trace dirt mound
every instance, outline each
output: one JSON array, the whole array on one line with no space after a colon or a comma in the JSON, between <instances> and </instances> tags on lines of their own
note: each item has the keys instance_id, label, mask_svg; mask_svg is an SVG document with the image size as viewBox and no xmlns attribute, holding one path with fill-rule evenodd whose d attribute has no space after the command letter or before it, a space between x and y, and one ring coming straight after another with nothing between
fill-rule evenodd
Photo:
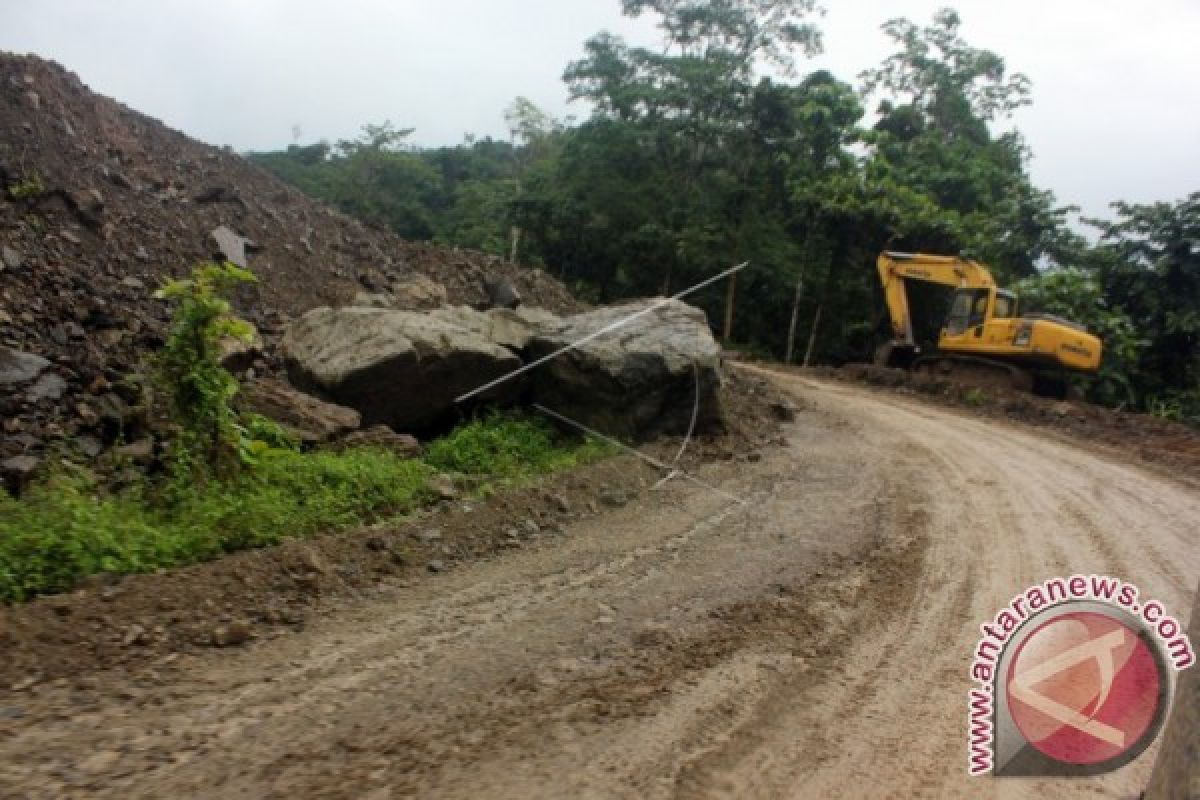
<instances>
[{"instance_id":1,"label":"dirt mound","mask_svg":"<svg viewBox=\"0 0 1200 800\"><path fill-rule=\"evenodd\" d=\"M389 292L423 275L443 285L450 304L485 304L485 280L510 280L528 304L566 313L579 308L563 285L541 271L516 267L484 254L407 242L325 207L233 153L197 142L149 117L90 91L79 78L56 64L34 57L0 53L0 346L50 359L56 377L30 398L23 390L0 396L0 415L5 418L0 460L43 447L44 440L68 438L94 427L105 405L116 406L108 390L139 365L141 354L163 342L169 309L151 293L167 279L184 275L194 264L222 252L241 251L261 282L237 296L238 311L257 325L269 344L288 319L318 305L344 305L359 293ZM276 367L268 357L259 371Z\"/></svg>"},{"instance_id":2,"label":"dirt mound","mask_svg":"<svg viewBox=\"0 0 1200 800\"><path fill-rule=\"evenodd\" d=\"M1015 391L992 388L982 389L905 371L854 363L840 368L820 368L808 371L813 375L893 389L915 392L953 406L964 407L989 416L1005 418L1060 431L1091 444L1117 449L1126 455L1148 464L1164 467L1200 479L1200 432L1183 424L1149 415L1119 411L1082 402L1062 402Z\"/></svg>"}]
</instances>

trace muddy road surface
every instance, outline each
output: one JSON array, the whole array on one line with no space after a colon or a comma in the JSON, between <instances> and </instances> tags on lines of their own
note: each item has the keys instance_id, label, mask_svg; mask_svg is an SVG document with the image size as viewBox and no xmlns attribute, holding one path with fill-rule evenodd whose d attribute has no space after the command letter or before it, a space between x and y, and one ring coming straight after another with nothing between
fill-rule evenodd
<instances>
[{"instance_id":1,"label":"muddy road surface","mask_svg":"<svg viewBox=\"0 0 1200 800\"><path fill-rule=\"evenodd\" d=\"M1200 492L1182 482L1041 434L866 390L791 376L775 378L807 406L788 429L789 443L754 460L710 465L698 475L723 494L675 480L601 516L578 522L555 541L389 589L375 598L318 619L301 633L236 649L180 657L155 673L102 674L0 699L0 796L150 798L640 797L1136 797L1148 779L1154 751L1117 774L1074 782L970 780L966 775L965 713L968 667L979 625L1024 587L1055 575L1097 572L1123 577L1185 617L1200 573Z\"/></svg>"}]
</instances>

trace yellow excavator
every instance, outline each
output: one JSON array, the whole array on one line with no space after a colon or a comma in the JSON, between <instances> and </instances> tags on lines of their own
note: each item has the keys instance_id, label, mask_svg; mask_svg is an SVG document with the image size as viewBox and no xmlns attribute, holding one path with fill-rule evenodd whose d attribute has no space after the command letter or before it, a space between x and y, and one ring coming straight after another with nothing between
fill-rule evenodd
<instances>
[{"instance_id":1,"label":"yellow excavator","mask_svg":"<svg viewBox=\"0 0 1200 800\"><path fill-rule=\"evenodd\" d=\"M1078 323L1047 314L1019 315L1018 298L1013 292L998 288L989 270L978 262L949 256L885 252L879 256L877 264L891 321L892 339L876 350L876 364L902 367L967 383L1010 388L1061 397L1067 389L1066 373L1094 374L1100 369L1103 342ZM935 352L925 352L915 337L909 294L911 281L954 288L950 310L939 335Z\"/></svg>"}]
</instances>

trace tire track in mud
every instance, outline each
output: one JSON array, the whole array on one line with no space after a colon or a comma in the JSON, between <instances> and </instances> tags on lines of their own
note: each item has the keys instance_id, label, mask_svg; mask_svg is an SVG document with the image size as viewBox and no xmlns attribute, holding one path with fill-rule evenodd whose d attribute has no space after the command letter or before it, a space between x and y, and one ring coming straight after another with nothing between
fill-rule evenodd
<instances>
[{"instance_id":1,"label":"tire track in mud","mask_svg":"<svg viewBox=\"0 0 1200 800\"><path fill-rule=\"evenodd\" d=\"M709 465L701 477L752 502L745 510L688 487L672 486L574 527L566 538L462 568L316 623L305 633L234 653L196 659L172 686L138 691L135 708L120 693L69 709L70 688L40 699L0 745L0 792L35 797L520 797L1012 797L1134 796L1149 768L1141 761L1115 776L1071 783L968 781L965 769L965 700L968 666L980 625L1026 586L1057 574L1102 570L1138 583L1183 615L1200 569L1200 553L1186 525L1200 516L1200 494L1165 478L1021 429L854 388L779 376L778 383L807 402L785 448L755 463ZM112 764L92 771L95 753L114 754Z\"/></svg>"}]
</instances>

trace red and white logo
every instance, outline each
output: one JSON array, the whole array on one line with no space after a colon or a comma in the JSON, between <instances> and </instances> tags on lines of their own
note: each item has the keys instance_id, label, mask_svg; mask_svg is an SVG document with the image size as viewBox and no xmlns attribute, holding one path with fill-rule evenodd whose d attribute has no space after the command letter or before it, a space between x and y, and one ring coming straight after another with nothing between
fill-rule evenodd
<instances>
[{"instance_id":1,"label":"red and white logo","mask_svg":"<svg viewBox=\"0 0 1200 800\"><path fill-rule=\"evenodd\" d=\"M1004 677L1011 719L1027 743L1055 761L1078 765L1099 764L1119 758L1142 740L1158 713L1165 692L1159 663L1149 645L1124 622L1098 612L1067 612L1040 625L1020 645Z\"/></svg>"},{"instance_id":2,"label":"red and white logo","mask_svg":"<svg viewBox=\"0 0 1200 800\"><path fill-rule=\"evenodd\" d=\"M1174 674L1195 664L1195 651L1179 623L1158 600L1145 601L1135 586L1105 575L1075 576L1047 580L1016 596L985 625L971 664L971 676L976 685L969 692L968 725L968 771L975 776L1093 776L1119 769L1144 753L1160 733L1170 706Z\"/></svg>"}]
</instances>

